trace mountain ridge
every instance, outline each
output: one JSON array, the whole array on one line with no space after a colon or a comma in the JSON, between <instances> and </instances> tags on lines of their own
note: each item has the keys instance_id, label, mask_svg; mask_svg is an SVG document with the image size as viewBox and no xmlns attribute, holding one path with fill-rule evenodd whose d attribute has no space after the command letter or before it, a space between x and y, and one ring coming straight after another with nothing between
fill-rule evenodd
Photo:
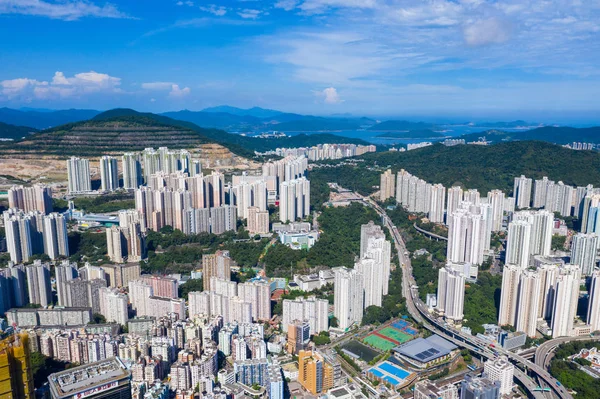
<instances>
[{"instance_id":1,"label":"mountain ridge","mask_svg":"<svg viewBox=\"0 0 600 399\"><path fill-rule=\"evenodd\" d=\"M568 144L574 142L587 142L600 144L600 126L596 127L578 128L563 126L545 126L523 131L509 132L497 129L493 129L482 132L466 134L459 137L468 141L478 141L481 137L491 142L506 141L513 141L517 140L524 141L529 141L536 140L559 144Z\"/></svg>"},{"instance_id":2,"label":"mountain ridge","mask_svg":"<svg viewBox=\"0 0 600 399\"><path fill-rule=\"evenodd\" d=\"M439 144L403 152L382 152L365 154L361 158L382 165L388 165L394 172L403 169L431 183L440 183L448 187L459 184L464 188L475 188L480 190L482 197L491 189L503 189L507 195L511 192L514 184L514 178L522 174L534 179L540 179L544 176L556 181L562 180L566 184L577 186L589 185L600 186L600 153L592 151L574 151L555 144L542 141L509 141L486 146L470 145L446 146Z\"/></svg>"},{"instance_id":3,"label":"mountain ridge","mask_svg":"<svg viewBox=\"0 0 600 399\"><path fill-rule=\"evenodd\" d=\"M34 133L38 131L37 129L25 126L18 126L1 122L0 123L0 138L12 140L18 140L30 134Z\"/></svg>"},{"instance_id":4,"label":"mountain ridge","mask_svg":"<svg viewBox=\"0 0 600 399\"><path fill-rule=\"evenodd\" d=\"M174 148L187 148L206 143L214 143L222 145L239 155L246 157L253 157L255 151L263 152L273 150L279 147L297 147L328 143L333 144L337 143L370 144L362 140L327 134L301 135L289 137L263 139L228 133L222 130L200 127L190 122L173 119L163 115L139 112L133 109L119 108L100 113L89 120L71 123L44 130L19 141L14 142L10 147L5 144L0 146L0 151L16 153L66 155L101 155L108 152L138 151L148 147L166 146Z\"/></svg>"}]
</instances>

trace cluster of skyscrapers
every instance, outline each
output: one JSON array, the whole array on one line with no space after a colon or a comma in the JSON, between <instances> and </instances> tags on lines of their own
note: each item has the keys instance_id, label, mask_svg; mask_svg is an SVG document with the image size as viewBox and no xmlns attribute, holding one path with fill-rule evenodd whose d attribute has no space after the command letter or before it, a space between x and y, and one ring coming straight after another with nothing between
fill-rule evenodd
<instances>
[{"instance_id":1,"label":"cluster of skyscrapers","mask_svg":"<svg viewBox=\"0 0 600 399\"><path fill-rule=\"evenodd\" d=\"M9 208L17 208L25 212L39 211L44 214L48 214L53 211L52 196L52 190L49 186L42 184L35 184L31 187L17 186L12 186L7 192Z\"/></svg>"},{"instance_id":2,"label":"cluster of skyscrapers","mask_svg":"<svg viewBox=\"0 0 600 399\"><path fill-rule=\"evenodd\" d=\"M119 212L119 226L115 225L106 228L107 246L108 257L111 261L116 263L135 262L141 261L145 256L146 249L145 238L146 229L140 213L134 210L125 210Z\"/></svg>"},{"instance_id":3,"label":"cluster of skyscrapers","mask_svg":"<svg viewBox=\"0 0 600 399\"><path fill-rule=\"evenodd\" d=\"M443 223L444 217L446 191L445 187L440 184L430 184L425 181L414 176L402 169L395 175L389 169L381 175L380 192L381 200L384 201L388 198L395 197L397 202L406 208L409 212L420 213L426 213L431 221L435 223Z\"/></svg>"},{"instance_id":4,"label":"cluster of skyscrapers","mask_svg":"<svg viewBox=\"0 0 600 399\"><path fill-rule=\"evenodd\" d=\"M590 305L591 311L584 326L574 326L581 276L595 276L598 239L595 223L600 197L591 186L575 188L543 178L535 181L524 176L514 178L514 198L506 198L504 193L498 190L491 190L483 199L477 190L464 190L457 186L447 190L436 187L402 170L395 176L389 169L381 175L380 193L382 201L395 195L398 203L411 212L428 214L430 221L438 223L445 221L448 227L447 265L440 269L436 302L436 311L450 322L458 324L462 321L465 281L476 276L477 265L481 265L490 249L491 234L504 229L505 214L508 214L507 234L501 308L499 325L511 325L533 337L537 331L549 331L554 337L585 334L596 321L595 308ZM569 265L549 259L555 225L554 211L566 216L574 215L582 219L582 233L572 236L571 261ZM598 299L590 292L590 301ZM514 209L543 208L536 210L516 210Z\"/></svg>"},{"instance_id":5,"label":"cluster of skyscrapers","mask_svg":"<svg viewBox=\"0 0 600 399\"><path fill-rule=\"evenodd\" d=\"M345 330L355 324L360 324L366 307L374 305L381 306L383 296L388 294L388 290L390 274L391 244L386 240L385 235L381 227L372 222L361 226L361 249L360 256L353 269L342 267L334 268L334 314L338 321L338 326L341 330Z\"/></svg>"},{"instance_id":6,"label":"cluster of skyscrapers","mask_svg":"<svg viewBox=\"0 0 600 399\"><path fill-rule=\"evenodd\" d=\"M204 292L189 292L189 309L190 315L206 314L210 316L221 315L225 322L235 321L246 322L268 321L271 317L271 293L269 284L259 279L239 284L231 280L230 266L231 260L227 251L221 251L210 255L203 255L203 276Z\"/></svg>"},{"instance_id":7,"label":"cluster of skyscrapers","mask_svg":"<svg viewBox=\"0 0 600 399\"><path fill-rule=\"evenodd\" d=\"M160 172L168 174L176 172L183 172L193 176L201 174L201 165L199 160L191 160L191 154L186 150L170 150L166 147L161 147L157 150L148 147L140 153L126 153L121 157L122 175L123 183L121 184L119 177L118 159L112 156L102 156L99 161L99 174L101 182L101 190L107 192L118 190L121 186L125 189L131 190L136 189L149 181L151 175ZM88 193L92 191L90 161L84 158L72 157L67 161L68 187L69 193L74 194Z\"/></svg>"},{"instance_id":8,"label":"cluster of skyscrapers","mask_svg":"<svg viewBox=\"0 0 600 399\"><path fill-rule=\"evenodd\" d=\"M501 296L500 311L498 325L510 325L532 337L536 337L536 331L543 327L544 321L548 322L553 337L583 335L590 332L590 323L592 318L597 319L600 307L600 303L589 303L588 325L573 327L579 298L579 290L581 279L581 271L579 266L541 257L536 257L533 268L523 268L517 265L507 264L504 269ZM590 295L590 302L599 300Z\"/></svg>"},{"instance_id":9,"label":"cluster of skyscrapers","mask_svg":"<svg viewBox=\"0 0 600 399\"><path fill-rule=\"evenodd\" d=\"M24 262L28 262L33 255L45 253L52 259L60 257L68 257L69 253L66 218L63 214L55 213L45 214L37 210L28 212L24 212L16 208L11 208L3 213L7 247L11 260L16 263Z\"/></svg>"},{"instance_id":10,"label":"cluster of skyscrapers","mask_svg":"<svg viewBox=\"0 0 600 399\"><path fill-rule=\"evenodd\" d=\"M165 226L170 226L187 234L197 234L203 232L209 232L217 234L236 229L237 209L234 205L225 205L225 191L223 175L216 172L207 176L199 175L192 177L182 172L176 172L168 175L162 173L151 175L150 186L141 187L135 191L135 209L140 213L143 226L150 230L158 231Z\"/></svg>"}]
</instances>

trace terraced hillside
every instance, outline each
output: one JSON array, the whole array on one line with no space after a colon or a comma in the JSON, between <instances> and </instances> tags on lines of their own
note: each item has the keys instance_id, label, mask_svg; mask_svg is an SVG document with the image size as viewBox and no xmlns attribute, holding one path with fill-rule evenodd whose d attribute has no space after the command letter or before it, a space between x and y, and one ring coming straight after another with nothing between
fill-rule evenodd
<instances>
[{"instance_id":1,"label":"terraced hillside","mask_svg":"<svg viewBox=\"0 0 600 399\"><path fill-rule=\"evenodd\" d=\"M214 141L203 136L197 131L183 127L160 123L151 118L140 116L125 116L106 120L93 120L65 125L33 135L22 141L1 146L0 152L4 154L15 154L30 155L37 154L65 156L75 154L82 156L92 156L114 152L135 151L142 150L147 147L191 148Z\"/></svg>"}]
</instances>

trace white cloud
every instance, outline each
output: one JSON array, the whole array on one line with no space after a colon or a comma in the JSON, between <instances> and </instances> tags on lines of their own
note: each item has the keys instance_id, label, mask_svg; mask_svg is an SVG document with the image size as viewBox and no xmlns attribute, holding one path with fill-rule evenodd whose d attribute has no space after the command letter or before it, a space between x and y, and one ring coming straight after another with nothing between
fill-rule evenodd
<instances>
[{"instance_id":1,"label":"white cloud","mask_svg":"<svg viewBox=\"0 0 600 399\"><path fill-rule=\"evenodd\" d=\"M218 6L214 4L211 4L207 6L201 6L198 8L202 11L210 13L217 16L224 16L227 12L228 11L226 7L222 6Z\"/></svg>"},{"instance_id":2,"label":"white cloud","mask_svg":"<svg viewBox=\"0 0 600 399\"><path fill-rule=\"evenodd\" d=\"M464 37L465 41L468 45L475 46L503 43L507 41L510 36L510 32L509 28L506 24L495 18L489 18L491 19L478 20L464 28Z\"/></svg>"},{"instance_id":3,"label":"white cloud","mask_svg":"<svg viewBox=\"0 0 600 399\"><path fill-rule=\"evenodd\" d=\"M179 1L176 3L179 7L180 6L186 5L190 7L194 6L194 2L190 1Z\"/></svg>"},{"instance_id":4,"label":"white cloud","mask_svg":"<svg viewBox=\"0 0 600 399\"><path fill-rule=\"evenodd\" d=\"M180 88L178 84L173 84L171 87L171 92L170 90L169 97L171 98L180 99L187 96L191 93L191 89L188 87Z\"/></svg>"},{"instance_id":5,"label":"white cloud","mask_svg":"<svg viewBox=\"0 0 600 399\"><path fill-rule=\"evenodd\" d=\"M79 19L85 17L112 18L129 18L128 15L120 11L113 5L109 3L100 6L89 0L74 0L54 1L32 0L0 0L0 14L18 14L25 15L40 16L70 21Z\"/></svg>"},{"instance_id":6,"label":"white cloud","mask_svg":"<svg viewBox=\"0 0 600 399\"><path fill-rule=\"evenodd\" d=\"M174 84L175 83L169 82L150 82L146 83L142 83L141 85L142 89L151 90L167 90L171 89Z\"/></svg>"},{"instance_id":7,"label":"white cloud","mask_svg":"<svg viewBox=\"0 0 600 399\"><path fill-rule=\"evenodd\" d=\"M245 19L255 19L259 17L261 13L261 11L260 10L252 9L244 9L240 11L239 10L238 15L241 17Z\"/></svg>"},{"instance_id":8,"label":"white cloud","mask_svg":"<svg viewBox=\"0 0 600 399\"><path fill-rule=\"evenodd\" d=\"M57 71L50 82L26 78L20 78L9 80L0 81L0 93L5 97L9 99L21 99L27 101L34 99L50 99L74 97L80 97L87 94L100 92L111 93L121 93L120 89L121 79L105 74L92 71L76 74L71 77L66 77L63 72Z\"/></svg>"},{"instance_id":9,"label":"white cloud","mask_svg":"<svg viewBox=\"0 0 600 399\"><path fill-rule=\"evenodd\" d=\"M290 11L296 8L296 6L300 3L296 0L280 0L274 4L274 7L277 8L282 9L286 11Z\"/></svg>"},{"instance_id":10,"label":"white cloud","mask_svg":"<svg viewBox=\"0 0 600 399\"><path fill-rule=\"evenodd\" d=\"M318 98L322 99L323 102L327 104L338 104L343 102L343 101L340 97L335 87L328 87L321 91L319 91L315 92L315 94Z\"/></svg>"},{"instance_id":11,"label":"white cloud","mask_svg":"<svg viewBox=\"0 0 600 399\"><path fill-rule=\"evenodd\" d=\"M23 78L18 78L16 79L0 81L0 87L2 87L1 93L8 98L13 98L17 96L22 92L31 87L35 86L39 84L43 84L47 85L47 82L39 82L35 80L31 79Z\"/></svg>"}]
</instances>

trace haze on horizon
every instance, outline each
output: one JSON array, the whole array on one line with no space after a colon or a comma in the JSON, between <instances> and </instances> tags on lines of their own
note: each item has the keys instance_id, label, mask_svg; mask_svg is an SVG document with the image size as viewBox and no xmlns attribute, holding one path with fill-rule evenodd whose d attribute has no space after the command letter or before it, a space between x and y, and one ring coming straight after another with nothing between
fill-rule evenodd
<instances>
[{"instance_id":1,"label":"haze on horizon","mask_svg":"<svg viewBox=\"0 0 600 399\"><path fill-rule=\"evenodd\" d=\"M290 112L326 115L350 113L355 116L394 117L399 116L477 120L523 119L535 122L599 122L597 94L600 90L600 5L595 2L514 0L501 1L481 0L299 0L251 1L235 0L208 2L167 0L130 1L66 0L0 0L0 34L4 37L0 75L0 107L108 109L122 107L155 112L185 109L196 110L224 104L245 108L256 106Z\"/></svg>"}]
</instances>

